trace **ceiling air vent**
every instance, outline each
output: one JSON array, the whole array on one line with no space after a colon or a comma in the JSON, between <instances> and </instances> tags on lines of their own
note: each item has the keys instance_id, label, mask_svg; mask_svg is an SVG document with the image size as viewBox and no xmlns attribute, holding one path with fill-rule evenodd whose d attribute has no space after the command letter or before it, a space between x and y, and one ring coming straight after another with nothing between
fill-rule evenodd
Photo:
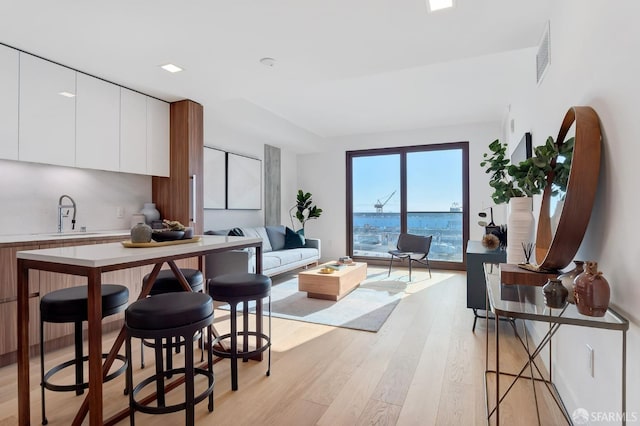
<instances>
[{"instance_id":1,"label":"ceiling air vent","mask_svg":"<svg viewBox=\"0 0 640 426\"><path fill-rule=\"evenodd\" d=\"M548 21L537 51L536 56L536 73L537 83L540 84L549 66L550 62L550 25Z\"/></svg>"}]
</instances>

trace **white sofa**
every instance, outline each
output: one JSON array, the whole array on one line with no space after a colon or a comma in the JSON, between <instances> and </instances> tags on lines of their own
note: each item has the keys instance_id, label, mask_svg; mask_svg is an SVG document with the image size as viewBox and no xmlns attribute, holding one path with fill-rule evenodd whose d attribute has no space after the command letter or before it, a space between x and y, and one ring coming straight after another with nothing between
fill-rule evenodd
<instances>
[{"instance_id":1,"label":"white sofa","mask_svg":"<svg viewBox=\"0 0 640 426\"><path fill-rule=\"evenodd\" d=\"M285 226L267 226L265 227L249 227L233 228L240 230L244 236L258 237L263 240L262 255L263 275L272 276L310 265L317 265L321 256L321 243L320 239L306 238L304 247L285 249ZM255 249L240 250L210 254L206 256L205 265L206 276L209 278L226 273L245 271L255 273ZM220 231L208 231L207 233L217 235L228 235L229 229Z\"/></svg>"}]
</instances>

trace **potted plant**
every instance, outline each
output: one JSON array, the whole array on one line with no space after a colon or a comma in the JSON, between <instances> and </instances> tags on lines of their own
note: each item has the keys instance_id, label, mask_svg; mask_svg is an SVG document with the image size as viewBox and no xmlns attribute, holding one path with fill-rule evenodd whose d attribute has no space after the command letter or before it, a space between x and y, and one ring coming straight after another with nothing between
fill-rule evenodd
<instances>
[{"instance_id":1,"label":"potted plant","mask_svg":"<svg viewBox=\"0 0 640 426\"><path fill-rule=\"evenodd\" d=\"M491 174L489 184L494 190L492 196L493 201L497 204L510 203L510 212L507 227L507 263L519 263L525 261L523 248L532 243L535 223L531 210L531 196L542 193L547 184L548 175L557 165L555 160L559 151L557 146L550 136L544 144L535 148L533 156L517 164L511 164L506 154L507 145L495 140L489 146L491 153L483 153L484 160L479 164L486 169L486 173Z\"/></svg>"},{"instance_id":2,"label":"potted plant","mask_svg":"<svg viewBox=\"0 0 640 426\"><path fill-rule=\"evenodd\" d=\"M295 231L295 227L293 219L295 217L301 223L301 228L298 232L304 235L304 228L307 221L313 219L320 217L322 210L312 203L312 194L308 192L303 192L302 190L298 190L296 199L296 203L289 211L292 223L292 227ZM293 214L294 210L296 214Z\"/></svg>"}]
</instances>

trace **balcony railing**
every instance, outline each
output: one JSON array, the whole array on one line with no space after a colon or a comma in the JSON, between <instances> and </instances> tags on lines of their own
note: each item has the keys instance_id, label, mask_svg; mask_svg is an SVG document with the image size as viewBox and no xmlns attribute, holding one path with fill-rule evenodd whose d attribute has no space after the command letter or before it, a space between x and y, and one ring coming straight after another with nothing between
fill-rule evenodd
<instances>
[{"instance_id":1,"label":"balcony railing","mask_svg":"<svg viewBox=\"0 0 640 426\"><path fill-rule=\"evenodd\" d=\"M407 217L407 232L416 235L433 236L429 259L438 261L463 262L463 215L461 211L453 212L408 212ZM388 251L396 248L397 240L400 233L400 213L353 213L353 256L389 258Z\"/></svg>"}]
</instances>

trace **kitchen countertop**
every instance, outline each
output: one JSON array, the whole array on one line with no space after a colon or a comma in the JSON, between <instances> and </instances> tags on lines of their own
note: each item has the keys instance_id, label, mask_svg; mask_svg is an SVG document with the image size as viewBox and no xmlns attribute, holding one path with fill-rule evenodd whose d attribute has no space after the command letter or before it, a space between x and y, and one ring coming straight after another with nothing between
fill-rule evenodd
<instances>
[{"instance_id":1,"label":"kitchen countertop","mask_svg":"<svg viewBox=\"0 0 640 426\"><path fill-rule=\"evenodd\" d=\"M204 251L216 249L222 250L227 249L233 249L239 246L254 246L262 242L262 238L226 236L214 236L204 235L199 241L187 244L161 246L146 248L126 248L120 243L97 244L60 247L46 249L19 251L16 258L38 261L93 268L136 262L165 257L189 254L197 254Z\"/></svg>"},{"instance_id":2,"label":"kitchen countertop","mask_svg":"<svg viewBox=\"0 0 640 426\"><path fill-rule=\"evenodd\" d=\"M39 243L47 243L63 241L90 239L95 239L111 237L123 237L123 240L128 239L125 237L130 237L130 229L124 230L112 230L90 231L83 232L77 231L58 233L54 232L38 234L0 235L0 246L7 245Z\"/></svg>"}]
</instances>

